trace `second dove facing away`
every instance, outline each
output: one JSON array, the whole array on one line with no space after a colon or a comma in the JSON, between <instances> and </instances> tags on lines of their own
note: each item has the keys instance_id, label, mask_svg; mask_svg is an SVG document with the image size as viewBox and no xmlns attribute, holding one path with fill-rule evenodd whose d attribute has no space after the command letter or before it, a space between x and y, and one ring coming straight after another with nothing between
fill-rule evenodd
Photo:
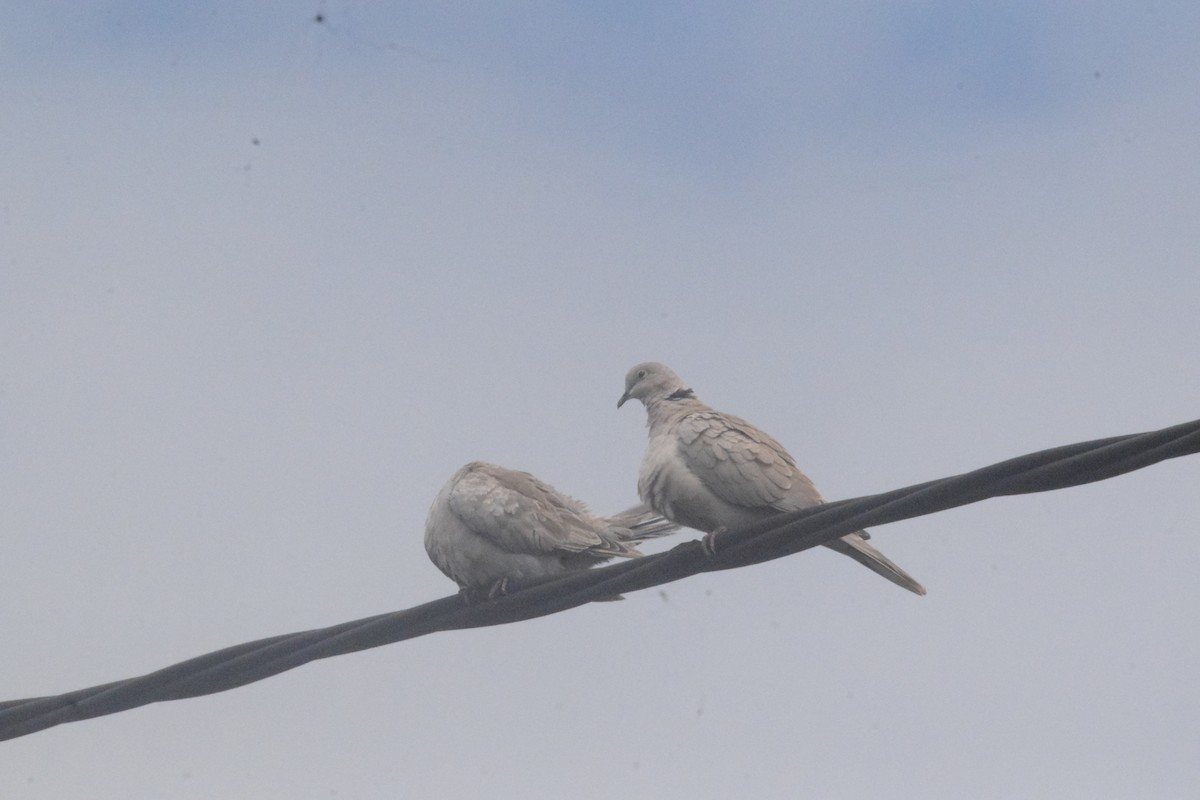
<instances>
[{"instance_id":1,"label":"second dove facing away","mask_svg":"<svg viewBox=\"0 0 1200 800\"><path fill-rule=\"evenodd\" d=\"M636 557L642 554L632 546L644 540L674 532L679 528L642 504L609 518L592 515L583 503L562 493L528 473L476 461L461 467L442 488L431 506L426 523L424 542L430 558L440 570L466 590L483 590L493 597L506 591L507 581L543 578L583 569L615 557Z\"/></svg>"},{"instance_id":2,"label":"second dove facing away","mask_svg":"<svg viewBox=\"0 0 1200 800\"><path fill-rule=\"evenodd\" d=\"M618 408L631 398L642 401L646 409L649 441L639 474L638 489L642 501L671 521L712 534L725 529L735 529L777 514L806 508L825 502L809 478L802 473L783 446L753 425L735 416L718 412L701 402L673 371L661 363L645 362L629 370ZM859 530L824 545L850 557L894 583L922 596L926 589L867 542L867 532Z\"/></svg>"}]
</instances>

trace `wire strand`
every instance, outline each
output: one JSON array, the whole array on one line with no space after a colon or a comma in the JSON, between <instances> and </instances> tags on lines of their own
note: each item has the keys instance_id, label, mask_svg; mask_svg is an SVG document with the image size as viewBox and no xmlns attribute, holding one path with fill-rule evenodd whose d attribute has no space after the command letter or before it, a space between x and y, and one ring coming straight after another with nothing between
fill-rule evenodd
<instances>
[{"instance_id":1,"label":"wire strand","mask_svg":"<svg viewBox=\"0 0 1200 800\"><path fill-rule=\"evenodd\" d=\"M152 703L216 693L259 681L318 659L348 654L437 632L505 624L560 612L599 599L653 587L701 573L741 567L797 553L854 531L942 511L994 497L1055 490L1103 480L1169 459L1200 452L1200 419L1160 430L1068 445L1021 456L963 474L861 498L839 501L777 516L738 530L721 533L716 554L705 554L698 540L682 543L670 551L520 586L494 601L469 606L459 594L406 609L318 629L272 637L222 649L141 676L52 696L0 702L0 740L15 738L62 724L116 713Z\"/></svg>"}]
</instances>

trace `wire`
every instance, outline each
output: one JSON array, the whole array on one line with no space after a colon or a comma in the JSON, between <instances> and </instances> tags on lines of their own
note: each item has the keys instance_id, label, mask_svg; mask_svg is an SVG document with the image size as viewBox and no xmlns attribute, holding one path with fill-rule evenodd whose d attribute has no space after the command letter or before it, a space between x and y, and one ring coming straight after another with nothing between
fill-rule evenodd
<instances>
[{"instance_id":1,"label":"wire","mask_svg":"<svg viewBox=\"0 0 1200 800\"><path fill-rule=\"evenodd\" d=\"M148 704L221 692L258 681L313 661L385 645L435 632L505 624L555 613L599 599L648 588L704 572L736 568L797 553L851 532L1001 496L1055 490L1111 478L1169 459L1200 452L1200 419L1161 430L1069 445L1021 456L967 473L861 498L839 501L777 516L719 536L717 553L706 554L698 541L685 542L669 551L518 587L494 601L469 606L462 595L454 595L410 608L328 627L249 642L187 660L149 674L53 696L0 702L0 740L15 738L61 724L120 712Z\"/></svg>"}]
</instances>

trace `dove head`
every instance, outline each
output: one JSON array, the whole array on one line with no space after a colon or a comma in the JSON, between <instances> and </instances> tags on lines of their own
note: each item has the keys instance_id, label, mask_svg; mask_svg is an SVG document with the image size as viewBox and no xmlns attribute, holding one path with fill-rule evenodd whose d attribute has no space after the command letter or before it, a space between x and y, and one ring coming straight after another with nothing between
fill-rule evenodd
<instances>
[{"instance_id":1,"label":"dove head","mask_svg":"<svg viewBox=\"0 0 1200 800\"><path fill-rule=\"evenodd\" d=\"M626 374L625 391L618 402L618 409L628 400L635 399L642 401L647 408L664 400L691 399L696 396L669 367L657 362L644 362L635 366Z\"/></svg>"}]
</instances>

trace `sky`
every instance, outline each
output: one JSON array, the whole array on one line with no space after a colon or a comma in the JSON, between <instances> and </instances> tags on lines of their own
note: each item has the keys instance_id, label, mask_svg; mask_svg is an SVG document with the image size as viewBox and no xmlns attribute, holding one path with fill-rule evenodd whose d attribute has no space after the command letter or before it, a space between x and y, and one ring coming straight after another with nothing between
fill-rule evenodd
<instances>
[{"instance_id":1,"label":"sky","mask_svg":"<svg viewBox=\"0 0 1200 800\"><path fill-rule=\"evenodd\" d=\"M950 475L1038 449L1187 422L1199 416L1200 6L1188 3L471 3L317 3L10 3L0 48L0 539L2 543L0 700L55 694L151 671L229 645L409 607L455 591L422 549L425 512L440 486L464 462L480 459L531 472L603 513L632 504L645 436L641 406L615 407L627 368L645 359L667 362L712 406L748 418L784 443L829 499L861 496ZM322 661L237 690L66 725L0 744L0 796L30 798L576 797L581 798L1180 798L1200 793L1200 636L1192 612L1200 603L1200 460L1193 456L1073 490L998 499L873 530L873 542L929 589L918 598L827 550L676 583L522 624L448 633ZM646 547L653 552L695 536L690 530Z\"/></svg>"}]
</instances>

